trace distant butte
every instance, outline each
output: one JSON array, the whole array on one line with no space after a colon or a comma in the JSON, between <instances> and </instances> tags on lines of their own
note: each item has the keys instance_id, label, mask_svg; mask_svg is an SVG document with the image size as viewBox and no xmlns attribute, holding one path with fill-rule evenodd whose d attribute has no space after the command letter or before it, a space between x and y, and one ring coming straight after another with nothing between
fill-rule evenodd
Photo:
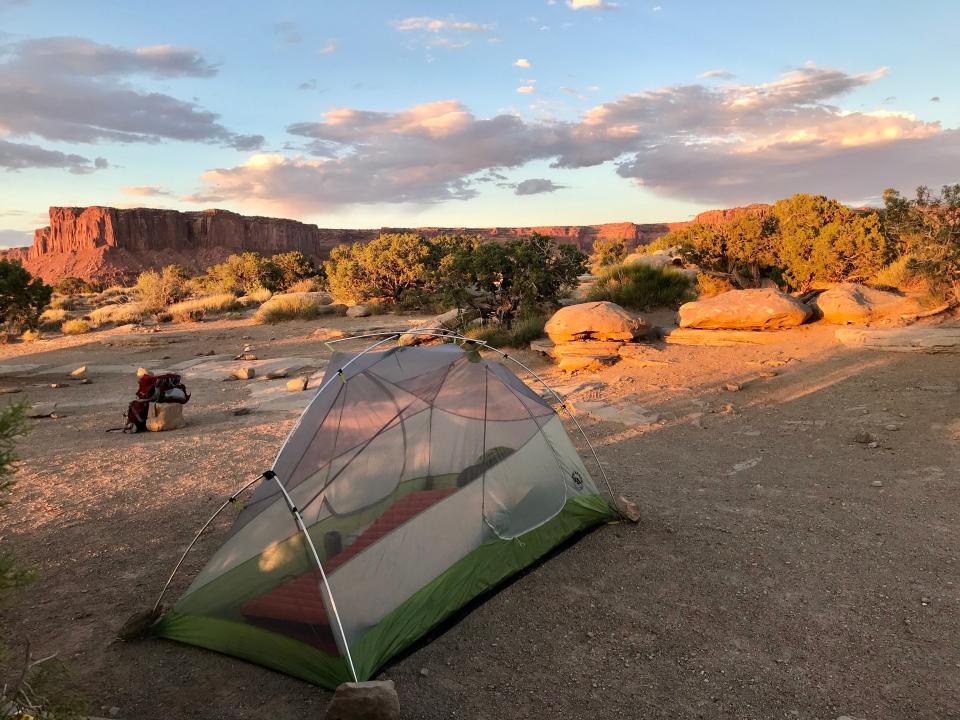
<instances>
[{"instance_id":1,"label":"distant butte","mask_svg":"<svg viewBox=\"0 0 960 720\"><path fill-rule=\"evenodd\" d=\"M14 248L4 253L7 258L19 260L29 271L49 282L69 276L109 283L128 282L143 271L177 263L193 271L201 271L235 253L253 251L268 255L291 251L299 251L318 260L326 259L331 248L339 244L370 240L384 233L414 232L428 237L449 232L476 235L493 242L504 241L538 232L589 252L594 241L599 238L626 239L629 250L648 243L686 222L642 224L628 222L593 225L474 228L438 228L326 229L292 220L249 216L216 209L192 212L144 208L123 209L92 206L87 208L53 207L49 208L50 226L35 230L33 246L26 248ZM722 222L737 211L706 212L697 219Z\"/></svg>"}]
</instances>

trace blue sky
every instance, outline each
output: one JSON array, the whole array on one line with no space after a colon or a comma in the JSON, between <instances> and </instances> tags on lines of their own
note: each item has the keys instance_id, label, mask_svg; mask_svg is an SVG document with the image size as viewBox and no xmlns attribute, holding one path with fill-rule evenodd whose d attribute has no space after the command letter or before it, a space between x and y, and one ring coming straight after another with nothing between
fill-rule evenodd
<instances>
[{"instance_id":1,"label":"blue sky","mask_svg":"<svg viewBox=\"0 0 960 720\"><path fill-rule=\"evenodd\" d=\"M699 2L675 0L532 0L528 2L271 2L59 2L0 0L0 244L21 244L51 205L157 206L187 210L221 206L241 212L293 217L333 228L402 225L486 226L682 220L703 209L772 200L797 191L823 192L852 203L872 202L886 188L960 181L960 97L951 92L960 54L952 53L960 3L924 2L921 8L893 2Z\"/></svg>"}]
</instances>

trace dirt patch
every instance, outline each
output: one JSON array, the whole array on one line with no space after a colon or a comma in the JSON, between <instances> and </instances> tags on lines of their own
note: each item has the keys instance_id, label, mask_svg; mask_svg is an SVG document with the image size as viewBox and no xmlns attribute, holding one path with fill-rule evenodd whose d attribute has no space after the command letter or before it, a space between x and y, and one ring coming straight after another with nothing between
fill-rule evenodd
<instances>
[{"instance_id":1,"label":"dirt patch","mask_svg":"<svg viewBox=\"0 0 960 720\"><path fill-rule=\"evenodd\" d=\"M396 682L405 717L792 718L940 718L960 715L960 594L957 558L960 554L960 357L879 352L839 347L831 329L813 326L785 332L779 344L724 347L657 345L655 365L621 363L600 373L568 378L531 352L519 355L568 394L617 491L637 500L645 517L639 526L604 526L546 561L383 672ZM102 431L117 424L133 386L132 376L96 368L185 363L202 353L237 354L249 343L259 359L298 358L320 370L330 353L308 335L315 330L396 326L396 317L337 319L260 327L237 321L182 326L142 335L129 331L0 348L0 386L39 402L58 402L63 417L38 420L20 448L24 460L10 506L0 511L1 541L37 570L40 579L0 615L4 636L15 643L29 636L38 654L56 651L70 661L97 714L116 705L124 718L297 718L318 716L330 694L299 681L233 658L172 642L110 643L127 616L151 605L180 553L211 512L245 480L267 468L298 414L292 406L253 403L265 380L225 382L198 374L189 386L195 397L187 407L188 429L131 437ZM173 588L174 598L218 546L229 526L229 516L198 543ZM87 364L90 385L41 371ZM855 440L862 430L875 438L876 447ZM250 415L234 416L233 408L253 405Z\"/></svg>"}]
</instances>

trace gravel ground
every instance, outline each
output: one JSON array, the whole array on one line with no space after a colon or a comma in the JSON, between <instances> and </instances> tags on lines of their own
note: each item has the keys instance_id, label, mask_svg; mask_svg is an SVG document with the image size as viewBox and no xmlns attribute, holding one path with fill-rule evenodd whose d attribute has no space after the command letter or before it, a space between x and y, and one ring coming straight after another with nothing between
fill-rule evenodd
<instances>
[{"instance_id":1,"label":"gravel ground","mask_svg":"<svg viewBox=\"0 0 960 720\"><path fill-rule=\"evenodd\" d=\"M382 672L395 681L406 718L960 718L960 493L960 356L858 352L835 345L830 328L814 326L784 333L783 343L734 347L664 346L650 350L649 363L563 380L539 357L523 356L571 393L572 401L641 410L652 422L629 426L579 415L617 490L637 501L645 517L639 525L605 525L563 549L460 617ZM330 693L283 675L214 653L165 641L112 643L115 632L129 615L150 605L192 534L242 479L266 469L297 416L281 411L231 415L250 395L245 382L195 381L186 430L135 437L102 432L117 424L134 380L116 375L94 376L92 384L50 389L51 376L0 377L1 388L19 388L34 401L58 400L74 407L63 418L39 420L20 446L24 460L10 506L0 511L0 542L37 570L39 580L0 612L2 634L12 646L5 669L15 666L18 644L29 638L37 655L59 652L98 715L117 707L121 718L319 718ZM250 342L260 358L330 355L307 335L321 323L291 323L271 329L236 321L182 326L156 333L90 336L0 348L0 362L45 364L138 363L166 354L173 363L210 349L231 354ZM172 589L176 595L215 549L229 527L225 521L201 540ZM327 327L389 325L393 318L323 322ZM872 434L877 447L855 441L861 430Z\"/></svg>"}]
</instances>

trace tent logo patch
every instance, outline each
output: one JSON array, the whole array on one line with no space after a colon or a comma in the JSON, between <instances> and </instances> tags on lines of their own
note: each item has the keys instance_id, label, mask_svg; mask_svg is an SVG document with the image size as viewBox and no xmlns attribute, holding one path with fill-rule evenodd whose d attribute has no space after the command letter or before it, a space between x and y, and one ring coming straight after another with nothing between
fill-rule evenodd
<instances>
[{"instance_id":1,"label":"tent logo patch","mask_svg":"<svg viewBox=\"0 0 960 720\"><path fill-rule=\"evenodd\" d=\"M574 483L578 488L582 488L583 484L583 479L581 475L578 471L572 471L571 477Z\"/></svg>"}]
</instances>

